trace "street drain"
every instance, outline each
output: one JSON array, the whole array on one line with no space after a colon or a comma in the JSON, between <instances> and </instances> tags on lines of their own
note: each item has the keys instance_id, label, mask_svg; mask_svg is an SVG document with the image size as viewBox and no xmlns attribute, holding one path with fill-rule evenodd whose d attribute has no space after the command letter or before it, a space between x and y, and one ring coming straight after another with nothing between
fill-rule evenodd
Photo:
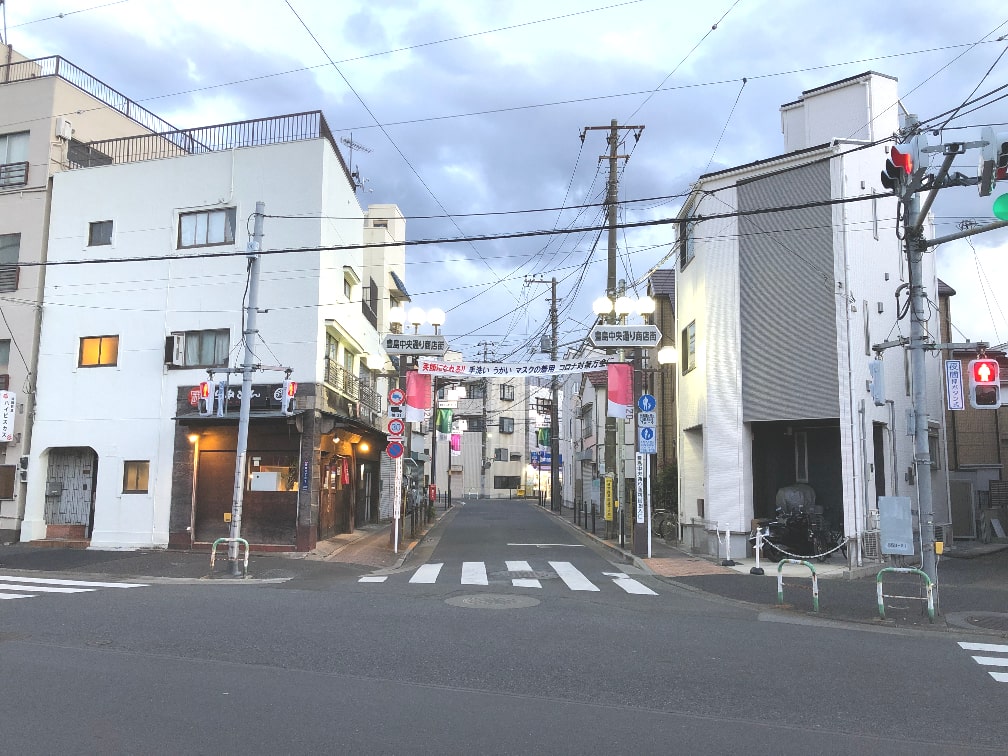
<instances>
[{"instance_id":1,"label":"street drain","mask_svg":"<svg viewBox=\"0 0 1008 756\"><path fill-rule=\"evenodd\" d=\"M1008 632L1008 614L985 614L981 615L970 615L965 619L970 624L984 629L1002 632Z\"/></svg>"},{"instance_id":2,"label":"street drain","mask_svg":"<svg viewBox=\"0 0 1008 756\"><path fill-rule=\"evenodd\" d=\"M539 600L530 596L495 594L477 594L475 595L459 596L446 599L446 603L450 605L465 608L490 609L507 609L532 607L541 604Z\"/></svg>"}]
</instances>

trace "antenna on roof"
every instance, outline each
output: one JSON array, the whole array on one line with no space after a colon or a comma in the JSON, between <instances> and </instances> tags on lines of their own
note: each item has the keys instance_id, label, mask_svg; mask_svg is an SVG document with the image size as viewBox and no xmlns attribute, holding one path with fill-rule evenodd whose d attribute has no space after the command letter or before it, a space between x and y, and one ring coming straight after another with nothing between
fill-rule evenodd
<instances>
[{"instance_id":1,"label":"antenna on roof","mask_svg":"<svg viewBox=\"0 0 1008 756\"><path fill-rule=\"evenodd\" d=\"M351 174L355 189L355 192L363 188L364 180L360 177L359 167L353 167L353 152L355 149L367 154L372 153L371 149L352 140L352 131L349 136L340 138L341 143L345 145L348 149L348 163L351 169Z\"/></svg>"}]
</instances>

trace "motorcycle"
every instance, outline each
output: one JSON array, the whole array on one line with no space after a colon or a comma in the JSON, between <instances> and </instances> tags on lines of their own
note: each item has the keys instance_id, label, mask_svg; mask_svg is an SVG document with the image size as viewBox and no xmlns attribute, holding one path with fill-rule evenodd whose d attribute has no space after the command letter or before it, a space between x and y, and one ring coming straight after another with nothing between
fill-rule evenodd
<instances>
[{"instance_id":1,"label":"motorcycle","mask_svg":"<svg viewBox=\"0 0 1008 756\"><path fill-rule=\"evenodd\" d=\"M845 558L847 557L846 543L842 533L829 527L820 513L811 514L804 506L790 508L777 506L775 519L766 523L766 533L763 539L763 554L765 558L775 561L791 558L815 558L822 562L828 560L837 546Z\"/></svg>"}]
</instances>

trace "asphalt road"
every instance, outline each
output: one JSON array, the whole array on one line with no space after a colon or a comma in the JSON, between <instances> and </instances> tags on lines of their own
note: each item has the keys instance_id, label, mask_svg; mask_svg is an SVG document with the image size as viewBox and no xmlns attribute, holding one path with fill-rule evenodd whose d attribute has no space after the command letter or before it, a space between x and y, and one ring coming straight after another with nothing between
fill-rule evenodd
<instances>
[{"instance_id":1,"label":"asphalt road","mask_svg":"<svg viewBox=\"0 0 1008 756\"><path fill-rule=\"evenodd\" d=\"M377 571L340 564L307 565L286 582L195 581L155 583L127 588L100 586L82 593L46 593L0 602L0 660L4 682L2 748L10 753L436 753L440 754L751 753L1004 753L1008 683L995 680L957 641L977 642L977 637L851 625L759 609L683 589L615 562L544 513L519 501L477 501L464 505L397 571ZM82 579L78 574L32 573L36 579Z\"/></svg>"}]
</instances>

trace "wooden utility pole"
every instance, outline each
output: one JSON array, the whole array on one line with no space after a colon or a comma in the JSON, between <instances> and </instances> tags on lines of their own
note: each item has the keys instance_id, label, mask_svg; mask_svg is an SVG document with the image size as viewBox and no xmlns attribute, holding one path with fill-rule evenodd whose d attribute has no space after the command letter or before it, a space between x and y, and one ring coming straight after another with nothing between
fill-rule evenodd
<instances>
[{"instance_id":1,"label":"wooden utility pole","mask_svg":"<svg viewBox=\"0 0 1008 756\"><path fill-rule=\"evenodd\" d=\"M619 154L620 131L633 131L635 141L640 139L644 125L620 126L614 118L608 126L588 126L583 129L580 135L583 144L587 131L609 129L607 140L609 147L609 155L599 157L599 161L609 159L609 175L607 191L608 252L607 263L606 296L613 304L617 296L616 259L617 245L618 160L628 160L630 156L626 154ZM604 456L605 474L614 476L615 491L620 492L624 477L623 470L616 470L617 423L615 419L607 416L605 422L605 433ZM622 522L624 505L622 495L618 493L619 515ZM608 317L608 322L616 323L616 316L614 307ZM606 349L608 354L612 354L613 350Z\"/></svg>"}]
</instances>

